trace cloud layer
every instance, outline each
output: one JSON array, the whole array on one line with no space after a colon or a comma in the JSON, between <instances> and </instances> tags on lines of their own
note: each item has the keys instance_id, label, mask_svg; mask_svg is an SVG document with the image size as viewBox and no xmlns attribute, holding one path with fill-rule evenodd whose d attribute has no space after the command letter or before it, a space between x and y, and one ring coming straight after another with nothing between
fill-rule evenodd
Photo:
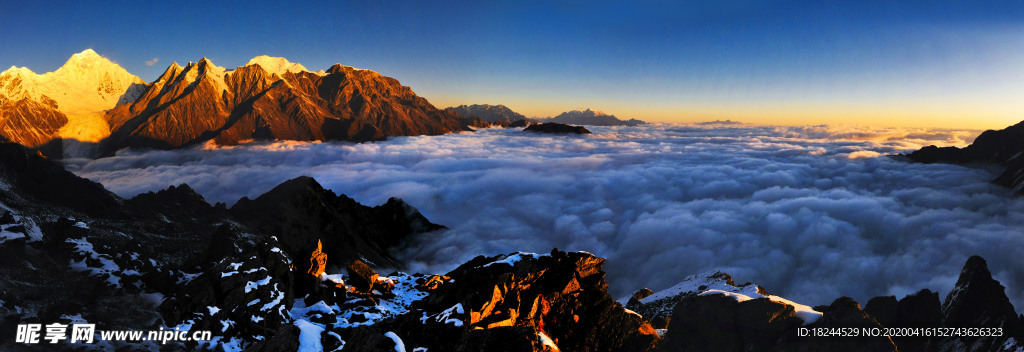
<instances>
[{"instance_id":1,"label":"cloud layer","mask_svg":"<svg viewBox=\"0 0 1024 352\"><path fill-rule=\"evenodd\" d=\"M621 297L641 288L664 289L691 274L715 267L733 274L738 281L754 281L773 293L809 304L826 304L845 294L863 303L874 295L906 295L924 287L948 293L968 256L981 254L1018 308L1024 303L1024 263L1016 258L1024 243L1024 201L1011 197L1008 190L989 184L994 171L950 165L909 164L881 156L929 145L965 145L980 131L842 128L823 126L790 127L661 125L635 127L595 127L591 136L552 136L497 129L455 135L394 138L385 142L360 144L291 142L177 151L124 152L113 158L68 160L69 170L100 182L123 197L186 182L211 201L232 203L242 196L256 196L288 178L308 174L336 192L347 194L365 204L378 205L393 195L402 198L451 230L422 237L400 253L417 272L444 272L474 256L515 251L586 250L608 259L606 269L613 294Z\"/></svg>"}]
</instances>

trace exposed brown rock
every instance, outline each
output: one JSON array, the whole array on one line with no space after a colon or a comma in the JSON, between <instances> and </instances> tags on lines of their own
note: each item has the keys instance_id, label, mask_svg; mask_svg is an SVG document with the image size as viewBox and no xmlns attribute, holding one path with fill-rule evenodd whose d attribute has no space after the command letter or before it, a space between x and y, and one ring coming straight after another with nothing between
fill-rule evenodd
<instances>
[{"instance_id":1,"label":"exposed brown rock","mask_svg":"<svg viewBox=\"0 0 1024 352\"><path fill-rule=\"evenodd\" d=\"M431 350L457 350L461 348L488 346L511 351L539 351L536 342L542 334L562 351L647 351L660 340L653 328L637 315L628 313L609 296L601 267L604 260L589 254L553 251L552 255L540 256L517 254L495 257L478 257L447 274L453 281L442 285L414 307L422 309L427 317L422 323L418 314L399 321L399 327L416 343ZM508 339L510 344L502 348L492 344L497 337L515 332L527 334Z\"/></svg>"},{"instance_id":2,"label":"exposed brown rock","mask_svg":"<svg viewBox=\"0 0 1024 352\"><path fill-rule=\"evenodd\" d=\"M340 65L333 66L323 76L309 72L288 72L281 76L269 73L258 65L248 65L224 74L207 59L181 67L173 63L162 76L151 84L143 95L133 103L116 108L106 115L113 132L106 148L108 152L125 146L172 148L213 140L222 145L231 145L247 140L342 140L359 141L378 140L389 136L436 135L467 129L470 122L454 112L439 110L394 79L369 70L360 70Z\"/></svg>"},{"instance_id":3,"label":"exposed brown rock","mask_svg":"<svg viewBox=\"0 0 1024 352\"><path fill-rule=\"evenodd\" d=\"M27 98L12 100L0 95L0 137L9 141L30 147L39 147L59 137L58 130L68 122L68 118L58 110L54 101L42 95L42 101L38 102Z\"/></svg>"},{"instance_id":4,"label":"exposed brown rock","mask_svg":"<svg viewBox=\"0 0 1024 352\"><path fill-rule=\"evenodd\" d=\"M437 289L451 279L447 276L440 275L436 275L436 274L420 280L423 282L418 281L416 288L423 291L432 291Z\"/></svg>"},{"instance_id":5,"label":"exposed brown rock","mask_svg":"<svg viewBox=\"0 0 1024 352\"><path fill-rule=\"evenodd\" d=\"M318 240L316 249L311 253L309 261L310 261L310 267L306 272L314 277L320 278L318 277L323 274L326 268L327 256L322 250L322 244L320 240Z\"/></svg>"},{"instance_id":6,"label":"exposed brown rock","mask_svg":"<svg viewBox=\"0 0 1024 352\"><path fill-rule=\"evenodd\" d=\"M346 267L348 274L348 283L358 291L365 292L370 292L378 280L378 274L364 262L361 260L356 259L349 263Z\"/></svg>"}]
</instances>

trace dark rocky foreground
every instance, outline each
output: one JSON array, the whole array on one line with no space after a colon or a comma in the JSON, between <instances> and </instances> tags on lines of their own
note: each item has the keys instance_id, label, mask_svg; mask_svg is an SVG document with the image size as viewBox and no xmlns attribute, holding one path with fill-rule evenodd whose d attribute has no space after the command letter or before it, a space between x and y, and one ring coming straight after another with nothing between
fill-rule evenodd
<instances>
[{"instance_id":1,"label":"dark rocky foreground","mask_svg":"<svg viewBox=\"0 0 1024 352\"><path fill-rule=\"evenodd\" d=\"M602 267L605 260L590 254L554 250L547 254L514 253L474 259L445 274L376 273L373 268L401 267L401 260L388 254L410 236L432 236L431 231L442 229L396 198L374 208L324 189L311 178L292 179L253 199L243 199L233 206L211 205L185 185L122 200L98 184L79 178L46 159L13 144L0 144L0 230L0 350L48 350L406 351L835 351L1022 351L1022 321L981 257L969 258L954 289L941 302L937 293L925 290L903 298L879 297L862 306L846 296L815 309L771 294L755 284L738 284L726 273L712 272L690 276L675 287L658 292L640 290L624 305L610 298ZM210 330L213 341L162 344L150 341L28 345L13 342L17 324L94 322L99 330ZM1001 336L823 337L817 335L888 328L928 328L949 333L964 327L998 329Z\"/></svg>"},{"instance_id":2,"label":"dark rocky foreground","mask_svg":"<svg viewBox=\"0 0 1024 352\"><path fill-rule=\"evenodd\" d=\"M1006 169L992 182L1010 188L1017 194L1024 194L1024 150L1024 122L1000 130L988 130L979 135L972 144L964 148L928 146L904 156L915 162L928 163L950 163L963 164L1000 165Z\"/></svg>"}]
</instances>

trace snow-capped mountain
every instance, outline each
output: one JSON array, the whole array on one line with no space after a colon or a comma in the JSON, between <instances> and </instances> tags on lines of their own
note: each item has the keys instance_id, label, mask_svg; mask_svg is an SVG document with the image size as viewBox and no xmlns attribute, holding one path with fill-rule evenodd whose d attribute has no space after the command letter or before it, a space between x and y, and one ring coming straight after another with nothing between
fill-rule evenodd
<instances>
[{"instance_id":1,"label":"snow-capped mountain","mask_svg":"<svg viewBox=\"0 0 1024 352\"><path fill-rule=\"evenodd\" d=\"M474 104L472 105L462 105L455 107L446 108L446 110L458 112L460 114L467 117L475 117L488 122L501 122L512 123L521 120L528 120L525 116L514 111L504 105Z\"/></svg>"},{"instance_id":2,"label":"snow-capped mountain","mask_svg":"<svg viewBox=\"0 0 1024 352\"><path fill-rule=\"evenodd\" d=\"M106 144L107 152L126 147L174 148L211 141L225 146L256 139L369 141L392 136L441 134L466 129L466 124L458 114L438 109L396 80L370 70L363 70L337 64L325 72L311 72L285 59L260 56L233 70L226 70L205 59L181 67L175 62L156 80L148 85L140 98L130 104L119 106L106 115L113 132Z\"/></svg>"},{"instance_id":3,"label":"snow-capped mountain","mask_svg":"<svg viewBox=\"0 0 1024 352\"><path fill-rule=\"evenodd\" d=\"M83 141L108 153L126 147L174 148L213 141L219 144L231 144L257 139L369 141L394 136L433 135L465 130L480 122L435 107L396 80L376 72L336 64L326 71L311 72L302 65L279 57L259 56L233 70L217 66L206 58L181 66L174 62L153 82L145 83L116 64L89 49L71 57L64 66L54 72L39 75L26 68L13 67L0 75L0 137L34 148L44 147L53 156L82 154Z\"/></svg>"},{"instance_id":4,"label":"snow-capped mountain","mask_svg":"<svg viewBox=\"0 0 1024 352\"><path fill-rule=\"evenodd\" d=\"M29 136L17 136L18 130L7 130L4 134L7 138L16 141L21 140L33 146L57 137L82 141L96 142L108 136L110 131L102 115L119 104L136 100L144 82L118 65L89 49L71 56L63 66L52 72L38 75L27 68L12 67L0 74L0 95L9 105L2 109L8 113L0 112L0 117L22 116L25 120L34 120L27 115L46 114L50 115L63 114L67 119L55 133L50 133L50 127L38 129ZM47 123L52 124L58 120L49 119ZM15 109L11 105L20 106Z\"/></svg>"},{"instance_id":5,"label":"snow-capped mountain","mask_svg":"<svg viewBox=\"0 0 1024 352\"><path fill-rule=\"evenodd\" d=\"M282 57L271 57L266 55L263 55L252 58L243 66L258 65L268 72L282 77L286 72L298 73L303 72L311 72L305 67L298 63L293 63ZM325 72L321 70L316 73L323 75Z\"/></svg>"}]
</instances>

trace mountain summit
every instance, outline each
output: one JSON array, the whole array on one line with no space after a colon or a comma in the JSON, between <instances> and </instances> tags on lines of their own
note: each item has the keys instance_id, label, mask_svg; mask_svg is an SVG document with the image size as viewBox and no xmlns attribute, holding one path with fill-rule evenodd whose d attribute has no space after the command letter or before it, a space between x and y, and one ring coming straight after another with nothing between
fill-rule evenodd
<instances>
[{"instance_id":1,"label":"mountain summit","mask_svg":"<svg viewBox=\"0 0 1024 352\"><path fill-rule=\"evenodd\" d=\"M282 57L272 57L265 55L261 55L250 60L245 66L258 65L267 71L278 75L282 75L287 72L298 73L308 71L304 66L298 63L293 63Z\"/></svg>"},{"instance_id":2,"label":"mountain summit","mask_svg":"<svg viewBox=\"0 0 1024 352\"><path fill-rule=\"evenodd\" d=\"M7 139L29 146L37 146L56 138L68 138L84 141L96 142L106 137L110 130L102 116L109 110L120 104L134 100L140 91L143 81L91 49L70 56L63 66L52 72L39 75L26 68L12 67L0 74L0 122L4 126L0 132Z\"/></svg>"}]
</instances>

